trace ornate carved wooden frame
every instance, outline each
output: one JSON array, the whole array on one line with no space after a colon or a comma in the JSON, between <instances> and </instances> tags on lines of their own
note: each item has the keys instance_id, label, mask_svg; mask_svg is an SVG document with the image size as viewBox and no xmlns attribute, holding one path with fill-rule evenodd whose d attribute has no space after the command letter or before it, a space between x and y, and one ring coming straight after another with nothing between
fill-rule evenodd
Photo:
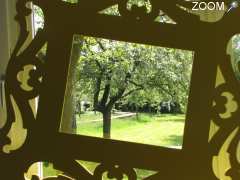
<instances>
[{"instance_id":1,"label":"ornate carved wooden frame","mask_svg":"<svg viewBox=\"0 0 240 180\"><path fill-rule=\"evenodd\" d=\"M152 11L146 14L144 7L127 10L126 5L129 0L100 0L96 1L82 0L75 4L71 4L60 0L18 0L16 5L17 13L16 19L20 26L20 35L8 65L6 77L6 88L7 120L0 132L0 147L1 179L17 180L24 179L24 174L33 163L40 161L52 162L56 168L64 172L70 177L81 180L101 179L104 172L109 172L109 177L115 177L121 180L123 174L127 175L129 180L134 180L138 178L133 168L138 168L157 171L158 173L147 178L147 180L194 180L212 180L218 179L213 172L213 158L219 154L221 148L229 137L233 137L228 148L230 158L231 168L227 170L226 174L236 180L240 178L240 164L237 157L237 152L240 135L239 124L240 111L238 107L228 118L222 118L221 114L228 110L225 105L229 99L222 92L229 92L234 96L232 100L239 104L240 100L240 85L235 77L229 57L226 53L226 47L232 36L240 32L238 21L240 16L240 11L237 9L230 12L217 22L212 23L200 21L199 17L190 13L187 9L189 2L173 0L169 1L161 0L150 0ZM69 63L73 38L73 34L78 34L130 42L147 44L188 50L195 51L188 107L184 136L183 148L181 150L155 146L75 135L64 134L59 132ZM20 52L20 49L28 37L26 18L32 11L26 7L26 2L31 2L40 7L44 13L45 25L43 29L38 32L27 48ZM6 153L3 148L11 142L8 134L15 120L13 103L16 104L21 114L24 127L28 132L24 143L19 149ZM30 71L28 84L33 87L30 91L23 90L17 77L19 72L23 70L25 65L35 65L34 69ZM101 163L92 175L75 160L83 160ZM154 21L161 10L177 23L175 24L167 24ZM98 12L113 5L117 5L121 16L106 15ZM45 43L47 43L47 55L44 64L35 56ZM39 96L37 115L35 116L30 106L29 100ZM218 67L226 82L216 86L216 77ZM209 134L211 123L215 123L219 129L210 139ZM39 179L35 175L32 179Z\"/></svg>"}]
</instances>

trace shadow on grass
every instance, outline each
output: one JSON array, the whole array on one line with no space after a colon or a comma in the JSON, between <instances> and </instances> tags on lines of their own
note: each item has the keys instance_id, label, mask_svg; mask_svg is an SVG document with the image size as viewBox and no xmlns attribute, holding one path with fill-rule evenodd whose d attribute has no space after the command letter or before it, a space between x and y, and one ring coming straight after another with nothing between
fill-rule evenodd
<instances>
[{"instance_id":1,"label":"shadow on grass","mask_svg":"<svg viewBox=\"0 0 240 180\"><path fill-rule=\"evenodd\" d=\"M176 122L180 122L184 123L185 121L185 119L182 119L179 118L175 119L164 119L160 121L165 121Z\"/></svg>"},{"instance_id":2,"label":"shadow on grass","mask_svg":"<svg viewBox=\"0 0 240 180\"><path fill-rule=\"evenodd\" d=\"M182 146L183 140L183 136L177 135L170 135L167 139L166 137L166 141L170 142L168 143L171 144L173 146Z\"/></svg>"},{"instance_id":3,"label":"shadow on grass","mask_svg":"<svg viewBox=\"0 0 240 180\"><path fill-rule=\"evenodd\" d=\"M185 115L183 114L162 114L154 116L156 117L156 120L161 121L165 122L163 121L178 122L185 122Z\"/></svg>"}]
</instances>

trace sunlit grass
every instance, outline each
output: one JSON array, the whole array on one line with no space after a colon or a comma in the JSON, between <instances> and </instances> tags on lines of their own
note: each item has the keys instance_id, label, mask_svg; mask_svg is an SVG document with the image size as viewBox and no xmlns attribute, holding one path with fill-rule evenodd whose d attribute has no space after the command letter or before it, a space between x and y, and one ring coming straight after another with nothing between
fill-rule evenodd
<instances>
[{"instance_id":1,"label":"sunlit grass","mask_svg":"<svg viewBox=\"0 0 240 180\"><path fill-rule=\"evenodd\" d=\"M163 146L181 146L183 133L185 115L158 115L140 114L137 119L136 116L124 118L112 119L111 137L112 139L121 140L140 143L147 144ZM77 133L79 134L97 137L102 137L102 120L96 122L82 123L79 121Z\"/></svg>"},{"instance_id":2,"label":"sunlit grass","mask_svg":"<svg viewBox=\"0 0 240 180\"><path fill-rule=\"evenodd\" d=\"M146 114L139 114L137 118L136 116L122 118L112 119L112 128L111 135L112 139L121 140L132 142L142 143L146 144L162 146L171 147L176 147L180 148L182 144L182 140L183 132L184 125L185 115L172 115L170 114L166 115L158 114L160 115ZM92 112L81 115L77 122L78 126L77 133L83 135L98 137L102 137L102 117L100 113L96 114ZM92 173L93 173L98 164L98 163L79 161L82 165ZM44 166L44 176L51 176L61 173L53 169L52 165L47 166L49 167ZM155 172L149 171L136 169L138 176L138 180L142 179L154 173ZM107 180L107 178L103 176L103 180ZM125 177L124 180L128 180Z\"/></svg>"}]
</instances>

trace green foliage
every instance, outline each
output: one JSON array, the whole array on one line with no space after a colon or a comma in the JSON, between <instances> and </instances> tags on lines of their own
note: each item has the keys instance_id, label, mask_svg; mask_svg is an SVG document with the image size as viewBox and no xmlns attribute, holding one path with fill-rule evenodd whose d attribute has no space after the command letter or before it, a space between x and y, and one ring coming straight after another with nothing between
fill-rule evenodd
<instances>
[{"instance_id":1,"label":"green foliage","mask_svg":"<svg viewBox=\"0 0 240 180\"><path fill-rule=\"evenodd\" d=\"M35 32L37 32L39 28L43 28L44 24L44 16L43 12L39 7L34 5L33 7L34 11L33 10L34 14L33 13L34 21L34 28Z\"/></svg>"},{"instance_id":2,"label":"green foliage","mask_svg":"<svg viewBox=\"0 0 240 180\"><path fill-rule=\"evenodd\" d=\"M239 35L235 35L232 39L232 62L233 68L236 76L240 81L240 35L238 34Z\"/></svg>"},{"instance_id":3,"label":"green foliage","mask_svg":"<svg viewBox=\"0 0 240 180\"><path fill-rule=\"evenodd\" d=\"M97 79L101 78L101 83L99 95L99 102L102 95L103 97L105 85L110 84L110 94L107 102L109 102L110 98L116 96L124 88L124 92L118 100L129 103L134 103L138 105L142 105L147 102L153 105L159 104L160 101L165 100L171 100L176 101L181 104L183 110L184 112L186 106L192 65L192 52L184 51L173 49L163 48L146 45L133 44L89 37L84 37L75 36L74 39L78 39L79 44L84 43L80 55L80 59L78 64L76 73L77 79L75 83L75 90L76 96L79 101L83 98L86 99L94 104L94 93L96 93ZM36 28L40 28L44 26L43 14L41 10L34 5L35 23ZM141 6L146 5L148 10L152 10L149 1L141 0L140 1L132 0L128 2L128 10L134 5ZM114 15L120 15L116 6L113 6L101 12L104 13ZM77 3L77 0L65 0L66 2L73 3ZM239 57L240 50L235 52L234 57ZM239 38L235 38L234 42L237 42ZM168 18L162 16L160 18ZM130 79L126 77L130 75Z\"/></svg>"},{"instance_id":4,"label":"green foliage","mask_svg":"<svg viewBox=\"0 0 240 180\"><path fill-rule=\"evenodd\" d=\"M96 90L96 82L99 77L101 80L100 95L103 95L104 91L104 87L108 84L110 85L110 97L116 96L120 88L125 88L125 93L122 95L121 100L126 102L140 104L140 105L148 102L152 104L159 104L160 101L165 100L172 100L180 103L184 108L186 105L192 66L192 54L191 52L159 47L114 41L89 37L84 37L83 48L81 52L81 56L77 67L78 69L77 73L78 81L77 88L85 94L88 94L89 99L93 99L94 93Z\"/></svg>"}]
</instances>

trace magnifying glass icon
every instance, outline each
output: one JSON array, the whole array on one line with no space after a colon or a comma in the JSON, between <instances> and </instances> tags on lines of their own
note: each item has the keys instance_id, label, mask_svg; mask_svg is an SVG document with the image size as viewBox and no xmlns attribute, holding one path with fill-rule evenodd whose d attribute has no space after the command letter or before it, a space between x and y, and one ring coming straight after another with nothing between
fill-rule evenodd
<instances>
[{"instance_id":1,"label":"magnifying glass icon","mask_svg":"<svg viewBox=\"0 0 240 180\"><path fill-rule=\"evenodd\" d=\"M240 1L233 1L230 5L228 9L225 14L229 13L230 11L238 7L239 7L240 3Z\"/></svg>"}]
</instances>

